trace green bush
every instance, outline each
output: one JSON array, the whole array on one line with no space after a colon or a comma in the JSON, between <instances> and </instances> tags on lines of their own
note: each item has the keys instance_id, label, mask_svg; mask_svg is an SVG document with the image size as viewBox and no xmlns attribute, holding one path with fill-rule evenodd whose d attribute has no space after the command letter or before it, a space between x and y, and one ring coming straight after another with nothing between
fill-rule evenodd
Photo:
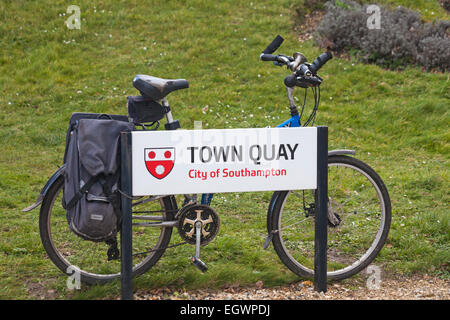
<instances>
[{"instance_id":1,"label":"green bush","mask_svg":"<svg viewBox=\"0 0 450 320\"><path fill-rule=\"evenodd\" d=\"M328 1L325 5L327 12L317 29L316 38L320 46L329 48L338 53L346 51L354 52L363 62L374 63L390 68L397 68L412 64L419 64L428 70L437 69L444 71L450 70L450 52L449 21L436 21L432 23L426 23L422 22L418 13L400 6L393 10L380 6L380 29L370 29L367 24L372 13L367 13L368 5L362 5L350 0L337 0L335 1Z\"/></svg>"}]
</instances>

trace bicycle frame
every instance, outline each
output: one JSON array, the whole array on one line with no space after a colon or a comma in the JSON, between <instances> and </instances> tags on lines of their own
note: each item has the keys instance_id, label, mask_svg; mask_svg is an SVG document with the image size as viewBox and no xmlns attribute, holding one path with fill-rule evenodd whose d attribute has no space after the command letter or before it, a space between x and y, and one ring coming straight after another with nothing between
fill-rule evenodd
<instances>
[{"instance_id":1,"label":"bicycle frame","mask_svg":"<svg viewBox=\"0 0 450 320\"><path fill-rule=\"evenodd\" d=\"M299 115L294 115L289 119L285 121L276 127L301 127L300 120L300 119Z\"/></svg>"}]
</instances>

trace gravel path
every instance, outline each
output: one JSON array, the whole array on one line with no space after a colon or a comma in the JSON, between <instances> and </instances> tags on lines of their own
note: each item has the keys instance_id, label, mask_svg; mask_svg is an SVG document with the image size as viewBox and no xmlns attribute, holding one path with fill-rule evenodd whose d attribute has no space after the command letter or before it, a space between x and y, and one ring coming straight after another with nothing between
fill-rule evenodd
<instances>
[{"instance_id":1,"label":"gravel path","mask_svg":"<svg viewBox=\"0 0 450 320\"><path fill-rule=\"evenodd\" d=\"M205 290L183 291L176 291L180 289L161 288L148 291L141 290L134 294L134 299L139 300L450 300L450 281L424 275L422 276L404 277L392 279L382 279L379 283L369 280L347 280L343 282L329 283L327 293L319 293L315 291L311 281L303 281L292 284L288 286L272 288L265 288L262 282L256 283L254 287L249 288L235 287L229 287L219 291Z\"/></svg>"}]
</instances>

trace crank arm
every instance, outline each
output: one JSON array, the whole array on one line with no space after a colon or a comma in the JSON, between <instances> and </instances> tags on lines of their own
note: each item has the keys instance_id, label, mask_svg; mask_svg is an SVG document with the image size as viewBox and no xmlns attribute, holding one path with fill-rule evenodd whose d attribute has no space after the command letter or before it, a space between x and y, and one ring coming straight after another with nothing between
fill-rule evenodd
<instances>
[{"instance_id":1,"label":"crank arm","mask_svg":"<svg viewBox=\"0 0 450 320\"><path fill-rule=\"evenodd\" d=\"M191 258L191 259L193 263L199 270L203 272L203 273L207 271L208 269L205 263L200 260L200 253L201 237L202 223L198 220L195 224L196 237L195 252L195 256Z\"/></svg>"}]
</instances>

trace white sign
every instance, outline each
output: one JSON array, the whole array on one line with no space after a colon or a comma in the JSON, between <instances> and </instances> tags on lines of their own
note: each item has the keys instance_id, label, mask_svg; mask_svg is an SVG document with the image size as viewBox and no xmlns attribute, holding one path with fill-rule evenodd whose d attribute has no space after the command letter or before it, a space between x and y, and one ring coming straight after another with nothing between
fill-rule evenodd
<instances>
[{"instance_id":1,"label":"white sign","mask_svg":"<svg viewBox=\"0 0 450 320\"><path fill-rule=\"evenodd\" d=\"M234 129L186 130L162 131L132 131L132 196L180 194L241 192L308 189L317 189L317 129L313 127L306 128L280 128Z\"/></svg>"}]
</instances>

